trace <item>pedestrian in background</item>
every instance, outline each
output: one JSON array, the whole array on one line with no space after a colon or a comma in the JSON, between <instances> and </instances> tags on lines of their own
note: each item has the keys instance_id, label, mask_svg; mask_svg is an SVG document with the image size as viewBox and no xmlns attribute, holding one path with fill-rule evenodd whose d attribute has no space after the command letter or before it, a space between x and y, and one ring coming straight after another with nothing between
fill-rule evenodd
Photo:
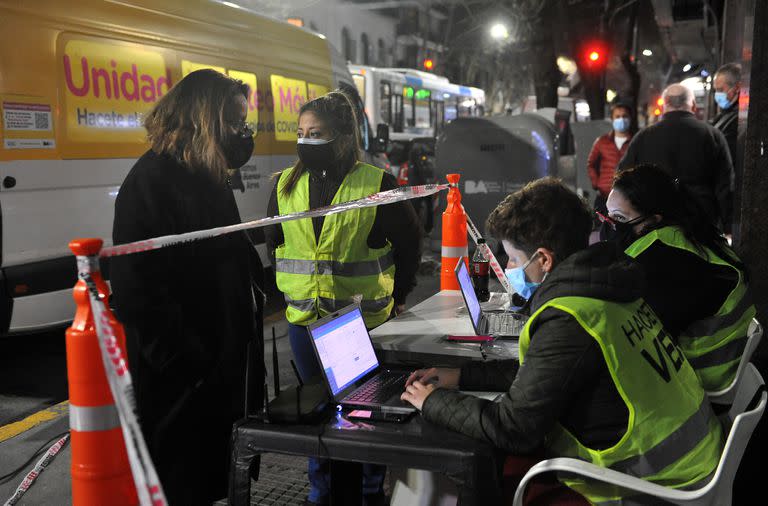
<instances>
[{"instance_id":1,"label":"pedestrian in background","mask_svg":"<svg viewBox=\"0 0 768 506\"><path fill-rule=\"evenodd\" d=\"M132 374L141 428L170 505L207 505L226 496L230 439L233 422L243 417L247 347L257 339L252 281L263 275L258 257L244 233L236 233L112 259L110 271L117 316L125 326L129 367ZM210 69L193 72L175 85L146 117L145 123L151 148L136 162L121 187L115 203L113 242L117 244L241 223L228 176L230 171L245 164L254 153L253 130L246 125L248 86ZM263 359L251 365L256 385L263 379ZM253 405L261 405L262 387L251 388ZM256 348L263 354L262 342L255 342Z\"/></svg>"},{"instance_id":2,"label":"pedestrian in background","mask_svg":"<svg viewBox=\"0 0 768 506\"><path fill-rule=\"evenodd\" d=\"M376 327L404 309L405 299L414 286L420 259L421 234L417 216L410 202L404 201L383 206L352 210L331 216L286 222L266 229L265 238L275 266L277 286L283 293L287 304L286 317L289 323L289 340L301 379L306 383L321 373L307 329L309 324L354 302L359 302L368 329ZM299 113L297 148L299 159L296 164L280 173L270 198L267 211L270 216L307 210L357 199L398 187L395 178L381 169L360 161L360 137L354 106L344 93L335 91L302 105ZM330 485L328 461L310 458L308 472L311 488L308 500L309 504L328 504ZM385 469L381 466L364 464L363 492L367 505L382 502Z\"/></svg>"},{"instance_id":3,"label":"pedestrian in background","mask_svg":"<svg viewBox=\"0 0 768 506\"><path fill-rule=\"evenodd\" d=\"M618 171L644 163L657 165L686 187L702 210L707 219L726 232L730 231L732 214L733 180L733 166L727 142L722 133L711 125L696 118L694 94L690 89L680 84L672 84L663 91L663 116L661 121L642 130L635 135L618 167Z\"/></svg>"},{"instance_id":4,"label":"pedestrian in background","mask_svg":"<svg viewBox=\"0 0 768 506\"><path fill-rule=\"evenodd\" d=\"M730 153L735 167L737 158L738 114L738 106L741 82L741 65L734 63L727 63L718 69L713 82L715 93L715 100L720 112L711 120L711 124L723 133L728 144Z\"/></svg>"},{"instance_id":5,"label":"pedestrian in background","mask_svg":"<svg viewBox=\"0 0 768 506\"><path fill-rule=\"evenodd\" d=\"M631 109L627 104L617 103L611 106L611 114L612 130L608 133L601 136L594 142L587 161L588 174L593 188L597 193L594 204L595 210L606 215L606 200L611 190L616 167L628 149L628 144L636 130L633 123Z\"/></svg>"}]
</instances>

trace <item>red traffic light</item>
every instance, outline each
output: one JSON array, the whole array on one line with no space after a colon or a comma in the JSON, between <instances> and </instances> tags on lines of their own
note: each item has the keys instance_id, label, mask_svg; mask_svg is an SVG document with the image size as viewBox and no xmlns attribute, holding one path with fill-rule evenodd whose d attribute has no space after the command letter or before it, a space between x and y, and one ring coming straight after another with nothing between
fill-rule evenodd
<instances>
[{"instance_id":1,"label":"red traffic light","mask_svg":"<svg viewBox=\"0 0 768 506\"><path fill-rule=\"evenodd\" d=\"M434 67L434 62L432 59L428 58L423 61L423 65L424 69L428 70L432 70Z\"/></svg>"},{"instance_id":2,"label":"red traffic light","mask_svg":"<svg viewBox=\"0 0 768 506\"><path fill-rule=\"evenodd\" d=\"M591 42L584 45L581 50L580 67L584 70L595 72L599 72L604 70L607 64L608 57L608 53L605 43L599 42Z\"/></svg>"}]
</instances>

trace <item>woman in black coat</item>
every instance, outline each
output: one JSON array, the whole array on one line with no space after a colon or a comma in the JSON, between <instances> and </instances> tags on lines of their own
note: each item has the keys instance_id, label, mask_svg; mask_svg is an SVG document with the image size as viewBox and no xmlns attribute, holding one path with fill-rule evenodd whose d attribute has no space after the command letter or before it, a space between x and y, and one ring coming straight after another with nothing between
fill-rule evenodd
<instances>
[{"instance_id":1,"label":"woman in black coat","mask_svg":"<svg viewBox=\"0 0 768 506\"><path fill-rule=\"evenodd\" d=\"M126 328L129 367L133 378L141 427L170 505L208 504L226 495L229 439L233 422L243 416L247 343L253 342L260 356L264 347L257 337L252 279L262 274L259 259L245 233L237 233L148 252L113 258L110 273L117 315ZM234 224L241 221L229 182L229 172L247 163L253 152L253 130L245 123L248 88L242 83L208 69L190 73L163 97L145 121L151 148L136 163L122 185L116 201L113 240L116 244ZM259 359L251 376L261 383L263 362ZM261 395L261 388L251 388L257 397Z\"/></svg>"}]
</instances>

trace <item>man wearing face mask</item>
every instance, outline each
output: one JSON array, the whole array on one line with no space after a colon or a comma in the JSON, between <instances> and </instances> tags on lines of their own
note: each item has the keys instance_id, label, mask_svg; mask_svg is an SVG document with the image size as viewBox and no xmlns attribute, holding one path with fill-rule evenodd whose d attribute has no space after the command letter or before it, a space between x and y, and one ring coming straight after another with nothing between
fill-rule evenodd
<instances>
[{"instance_id":1,"label":"man wearing face mask","mask_svg":"<svg viewBox=\"0 0 768 506\"><path fill-rule=\"evenodd\" d=\"M641 296L645 284L642 268L609 242L586 247L592 224L591 213L576 195L554 178L543 178L507 197L490 215L487 228L502 242L514 270L508 277L525 283L532 295L529 305L531 315L520 337L520 359L469 364L459 369L431 369L414 371L401 398L416 406L427 420L492 444L502 452L518 457L507 463L507 468L521 468L519 456L535 456L542 446L549 456L575 457L673 487L685 486L705 480L716 467L722 446L720 426L694 371L662 327L659 320ZM592 484L562 478L565 487L554 485L545 504L586 499L594 504L621 500L621 491L600 490ZM457 387L463 390L508 390L498 403L459 393ZM515 492L505 490L506 498Z\"/></svg>"},{"instance_id":2,"label":"man wearing face mask","mask_svg":"<svg viewBox=\"0 0 768 506\"><path fill-rule=\"evenodd\" d=\"M720 112L711 120L711 124L723 133L727 142L737 176L739 172L737 164L738 112L741 80L741 65L734 63L727 63L718 69L713 82L715 93L714 98Z\"/></svg>"},{"instance_id":3,"label":"man wearing face mask","mask_svg":"<svg viewBox=\"0 0 768 506\"><path fill-rule=\"evenodd\" d=\"M595 210L604 214L606 210L606 200L610 191L616 167L626 152L634 131L630 107L620 103L614 103L611 108L612 131L599 137L593 144L587 163L588 174L593 187L597 192L594 204Z\"/></svg>"}]
</instances>

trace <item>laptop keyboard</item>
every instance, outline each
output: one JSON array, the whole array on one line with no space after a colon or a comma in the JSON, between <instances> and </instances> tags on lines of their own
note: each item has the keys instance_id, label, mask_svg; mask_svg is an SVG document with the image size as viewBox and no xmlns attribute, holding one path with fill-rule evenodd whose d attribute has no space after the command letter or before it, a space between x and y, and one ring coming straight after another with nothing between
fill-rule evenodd
<instances>
[{"instance_id":1,"label":"laptop keyboard","mask_svg":"<svg viewBox=\"0 0 768 506\"><path fill-rule=\"evenodd\" d=\"M489 319L489 332L492 334L519 335L522 331L527 319L518 314L510 313L493 313Z\"/></svg>"},{"instance_id":2,"label":"laptop keyboard","mask_svg":"<svg viewBox=\"0 0 768 506\"><path fill-rule=\"evenodd\" d=\"M382 403L386 401L396 394L401 393L404 389L408 373L384 373L377 375L344 399L344 402L359 402Z\"/></svg>"}]
</instances>

